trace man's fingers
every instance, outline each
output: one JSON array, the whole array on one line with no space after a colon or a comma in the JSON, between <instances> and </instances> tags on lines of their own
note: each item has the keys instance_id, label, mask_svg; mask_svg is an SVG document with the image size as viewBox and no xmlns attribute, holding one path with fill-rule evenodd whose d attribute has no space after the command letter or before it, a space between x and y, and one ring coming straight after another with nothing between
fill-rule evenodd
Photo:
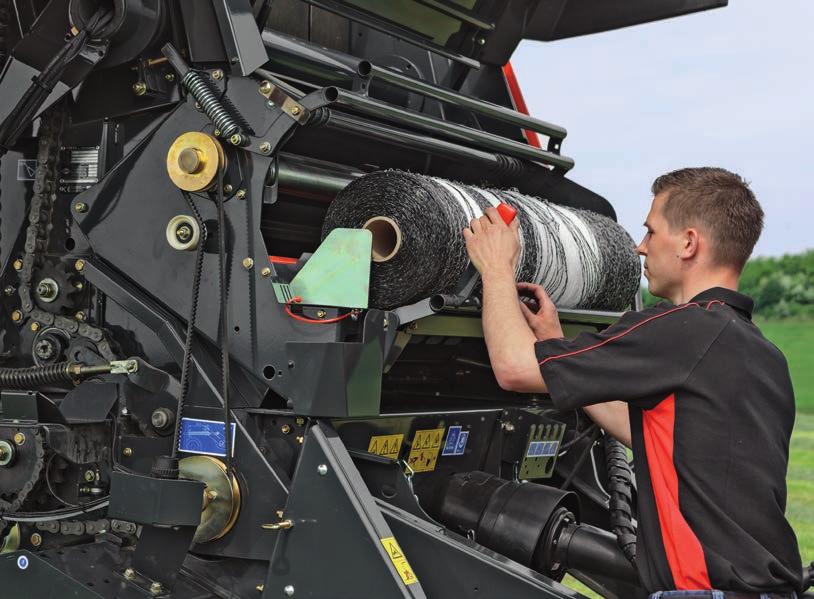
<instances>
[{"instance_id":1,"label":"man's fingers","mask_svg":"<svg viewBox=\"0 0 814 599\"><path fill-rule=\"evenodd\" d=\"M475 218L470 221L470 228L473 233L478 234L482 233L483 226L479 218Z\"/></svg>"},{"instance_id":2,"label":"man's fingers","mask_svg":"<svg viewBox=\"0 0 814 599\"><path fill-rule=\"evenodd\" d=\"M468 228L464 228L462 232L464 237L467 241L473 237L474 237L474 235L471 229L467 227Z\"/></svg>"},{"instance_id":3,"label":"man's fingers","mask_svg":"<svg viewBox=\"0 0 814 599\"><path fill-rule=\"evenodd\" d=\"M521 301L520 306L521 311L527 322L530 324L532 320L535 315L525 303Z\"/></svg>"},{"instance_id":4,"label":"man's fingers","mask_svg":"<svg viewBox=\"0 0 814 599\"><path fill-rule=\"evenodd\" d=\"M518 218L514 218L509 225L509 228L514 232L518 232L520 226Z\"/></svg>"},{"instance_id":5,"label":"man's fingers","mask_svg":"<svg viewBox=\"0 0 814 599\"><path fill-rule=\"evenodd\" d=\"M540 285L527 282L517 282L517 288L520 290L532 291L537 288L541 286Z\"/></svg>"},{"instance_id":6,"label":"man's fingers","mask_svg":"<svg viewBox=\"0 0 814 599\"><path fill-rule=\"evenodd\" d=\"M485 217L493 224L503 224L503 220L499 213L495 207L488 207L485 211Z\"/></svg>"}]
</instances>

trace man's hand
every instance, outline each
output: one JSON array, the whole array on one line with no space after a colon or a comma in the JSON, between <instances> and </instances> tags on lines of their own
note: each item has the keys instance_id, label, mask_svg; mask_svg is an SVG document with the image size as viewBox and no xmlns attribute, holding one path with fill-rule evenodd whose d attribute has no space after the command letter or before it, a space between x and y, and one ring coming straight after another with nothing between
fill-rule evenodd
<instances>
[{"instance_id":1,"label":"man's hand","mask_svg":"<svg viewBox=\"0 0 814 599\"><path fill-rule=\"evenodd\" d=\"M558 317L556 308L547 293L541 285L521 282L517 284L517 289L521 294L533 297L536 301L538 308L536 312L532 311L524 302L520 302L521 311L527 323L538 341L543 341L554 338L560 338L564 336Z\"/></svg>"},{"instance_id":2,"label":"man's hand","mask_svg":"<svg viewBox=\"0 0 814 599\"><path fill-rule=\"evenodd\" d=\"M470 222L470 226L463 231L470 260L482 276L493 273L509 272L514 275L520 251L519 232L519 224L516 218L507 226L495 208L491 207L486 210L485 215Z\"/></svg>"}]
</instances>

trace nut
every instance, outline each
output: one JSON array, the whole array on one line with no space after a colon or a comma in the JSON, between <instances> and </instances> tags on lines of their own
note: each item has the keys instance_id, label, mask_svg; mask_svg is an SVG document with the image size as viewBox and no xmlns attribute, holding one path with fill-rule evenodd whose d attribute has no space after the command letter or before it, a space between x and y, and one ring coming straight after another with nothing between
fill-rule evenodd
<instances>
[{"instance_id":1,"label":"nut","mask_svg":"<svg viewBox=\"0 0 814 599\"><path fill-rule=\"evenodd\" d=\"M133 580L135 578L136 574L134 569L132 568L129 568L125 569L123 574L125 578L129 580Z\"/></svg>"},{"instance_id":2,"label":"nut","mask_svg":"<svg viewBox=\"0 0 814 599\"><path fill-rule=\"evenodd\" d=\"M77 259L74 265L75 270L80 271L84 269L85 265L85 261L81 259Z\"/></svg>"},{"instance_id":3,"label":"nut","mask_svg":"<svg viewBox=\"0 0 814 599\"><path fill-rule=\"evenodd\" d=\"M12 321L19 323L23 320L23 313L19 310L14 310L11 315Z\"/></svg>"},{"instance_id":4,"label":"nut","mask_svg":"<svg viewBox=\"0 0 814 599\"><path fill-rule=\"evenodd\" d=\"M271 275L271 269L268 267L263 267L261 271L261 276L263 277L267 277Z\"/></svg>"},{"instance_id":5,"label":"nut","mask_svg":"<svg viewBox=\"0 0 814 599\"><path fill-rule=\"evenodd\" d=\"M299 115L301 111L300 107L296 106L293 106L291 109L291 114L295 116Z\"/></svg>"},{"instance_id":6,"label":"nut","mask_svg":"<svg viewBox=\"0 0 814 599\"><path fill-rule=\"evenodd\" d=\"M78 213L83 213L87 212L88 208L87 204L83 202L77 202L74 206L74 210Z\"/></svg>"},{"instance_id":7,"label":"nut","mask_svg":"<svg viewBox=\"0 0 814 599\"><path fill-rule=\"evenodd\" d=\"M20 446L24 444L26 440L26 438L25 434L21 432L16 432L13 438L13 439L16 445Z\"/></svg>"},{"instance_id":8,"label":"nut","mask_svg":"<svg viewBox=\"0 0 814 599\"><path fill-rule=\"evenodd\" d=\"M249 270L253 267L254 263L253 259L251 257L247 257L242 260L242 264L245 269Z\"/></svg>"},{"instance_id":9,"label":"nut","mask_svg":"<svg viewBox=\"0 0 814 599\"><path fill-rule=\"evenodd\" d=\"M41 325L37 322L32 322L30 326L31 331L36 332L39 330L40 326Z\"/></svg>"},{"instance_id":10,"label":"nut","mask_svg":"<svg viewBox=\"0 0 814 599\"><path fill-rule=\"evenodd\" d=\"M133 454L133 449L129 447L125 447L124 449L123 447L122 454L126 457L131 457Z\"/></svg>"},{"instance_id":11,"label":"nut","mask_svg":"<svg viewBox=\"0 0 814 599\"><path fill-rule=\"evenodd\" d=\"M146 94L147 90L147 84L142 81L138 81L133 84L132 88L134 93L138 96L142 96Z\"/></svg>"},{"instance_id":12,"label":"nut","mask_svg":"<svg viewBox=\"0 0 814 599\"><path fill-rule=\"evenodd\" d=\"M20 271L23 267L23 261L20 259L15 259L13 263L13 267L16 271Z\"/></svg>"}]
</instances>

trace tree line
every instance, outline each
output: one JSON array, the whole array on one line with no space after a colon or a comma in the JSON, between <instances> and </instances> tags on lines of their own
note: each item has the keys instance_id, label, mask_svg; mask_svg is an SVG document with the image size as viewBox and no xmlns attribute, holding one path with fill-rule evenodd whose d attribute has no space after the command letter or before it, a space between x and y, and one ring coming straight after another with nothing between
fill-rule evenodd
<instances>
[{"instance_id":1,"label":"tree line","mask_svg":"<svg viewBox=\"0 0 814 599\"><path fill-rule=\"evenodd\" d=\"M753 298L755 302L755 315L765 318L814 318L814 249L798 254L786 255L779 257L765 257L753 258L747 263L741 278L739 291ZM661 300L653 296L643 287L642 292L645 305L653 305Z\"/></svg>"}]
</instances>

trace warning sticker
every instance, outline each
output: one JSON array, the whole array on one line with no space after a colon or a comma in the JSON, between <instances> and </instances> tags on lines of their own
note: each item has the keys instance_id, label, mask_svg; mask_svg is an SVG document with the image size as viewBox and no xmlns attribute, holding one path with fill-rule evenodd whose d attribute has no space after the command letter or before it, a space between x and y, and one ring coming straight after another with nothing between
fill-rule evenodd
<instances>
[{"instance_id":1,"label":"warning sticker","mask_svg":"<svg viewBox=\"0 0 814 599\"><path fill-rule=\"evenodd\" d=\"M457 456L464 455L469 434L469 431L463 431L461 426L456 425L449 427L445 444L441 456Z\"/></svg>"},{"instance_id":2,"label":"warning sticker","mask_svg":"<svg viewBox=\"0 0 814 599\"><path fill-rule=\"evenodd\" d=\"M371 437L367 452L396 460L398 458L404 437L404 434L395 434L393 435L383 435Z\"/></svg>"},{"instance_id":3,"label":"warning sticker","mask_svg":"<svg viewBox=\"0 0 814 599\"><path fill-rule=\"evenodd\" d=\"M411 567L394 537L380 539L382 544L405 585L413 584L418 581L417 577Z\"/></svg>"},{"instance_id":4,"label":"warning sticker","mask_svg":"<svg viewBox=\"0 0 814 599\"><path fill-rule=\"evenodd\" d=\"M423 472L434 471L444 435L445 428L437 428L439 429L418 430L415 434L407 462L414 472Z\"/></svg>"}]
</instances>

